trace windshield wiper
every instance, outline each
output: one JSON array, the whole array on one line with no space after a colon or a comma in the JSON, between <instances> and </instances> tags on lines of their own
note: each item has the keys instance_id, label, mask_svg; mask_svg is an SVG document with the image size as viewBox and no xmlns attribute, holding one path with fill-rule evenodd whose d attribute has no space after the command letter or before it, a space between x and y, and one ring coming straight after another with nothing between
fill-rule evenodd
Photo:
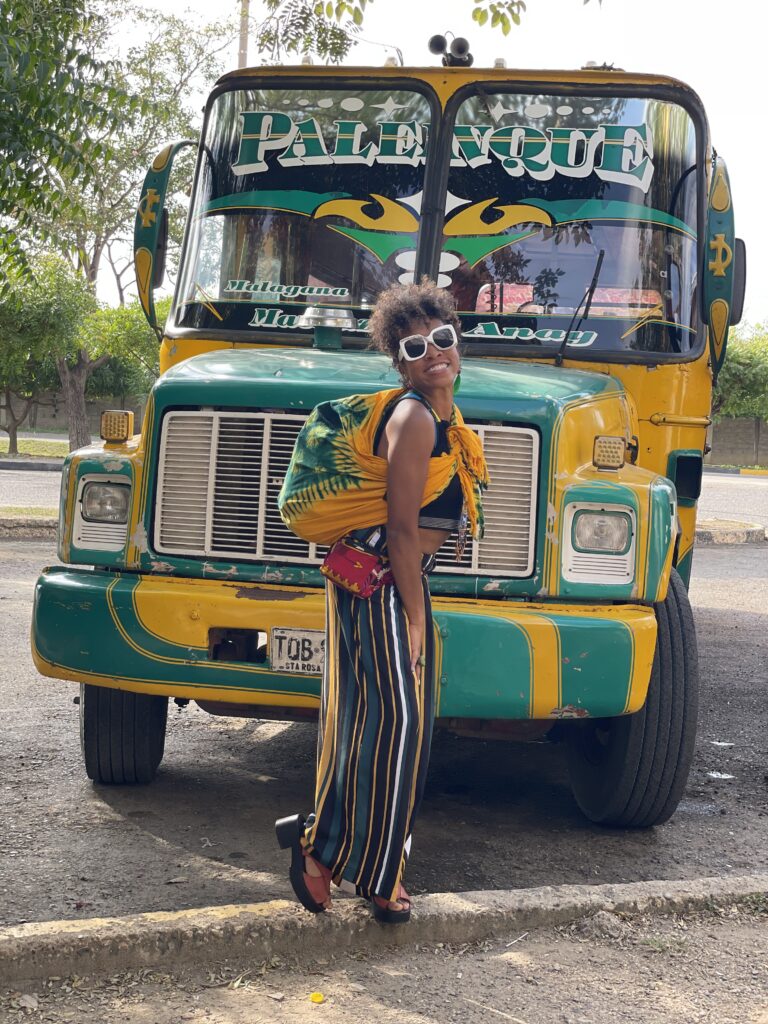
<instances>
[{"instance_id":1,"label":"windshield wiper","mask_svg":"<svg viewBox=\"0 0 768 1024\"><path fill-rule=\"evenodd\" d=\"M563 363L564 353L572 330L580 326L584 318L588 316L594 294L598 281L606 250L600 249L591 282L584 295L578 304L575 310L555 359L555 364L559 366ZM578 317L583 305L585 311Z\"/></svg>"}]
</instances>

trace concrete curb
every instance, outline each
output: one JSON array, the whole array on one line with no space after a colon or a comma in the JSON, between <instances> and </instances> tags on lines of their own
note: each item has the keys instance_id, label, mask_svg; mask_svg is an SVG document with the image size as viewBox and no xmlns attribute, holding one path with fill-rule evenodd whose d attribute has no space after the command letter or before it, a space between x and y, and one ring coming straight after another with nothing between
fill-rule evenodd
<instances>
[{"instance_id":1,"label":"concrete curb","mask_svg":"<svg viewBox=\"0 0 768 1024\"><path fill-rule=\"evenodd\" d=\"M746 523L738 521L716 520L709 521L703 520L697 524L695 538L697 544L706 545L760 544L766 542L766 528L759 524Z\"/></svg>"},{"instance_id":2,"label":"concrete curb","mask_svg":"<svg viewBox=\"0 0 768 1024\"><path fill-rule=\"evenodd\" d=\"M659 881L591 886L575 885L512 891L490 891L420 896L410 924L400 929L376 924L366 906L358 900L337 900L333 912L313 917L294 904L281 900L249 905L210 907L184 911L147 913L118 918L32 923L0 929L0 982L7 984L43 977L108 973L143 966L170 968L228 959L264 960L273 956L314 955L319 950L368 950L425 943L466 943L497 935L563 924L605 910L623 913L676 913L730 906L751 898L764 899L768 891L768 873L748 876L718 877L686 881Z\"/></svg>"},{"instance_id":3,"label":"concrete curb","mask_svg":"<svg viewBox=\"0 0 768 1024\"><path fill-rule=\"evenodd\" d=\"M55 540L57 535L58 519L50 517L6 517L0 519L0 539L31 540Z\"/></svg>"},{"instance_id":4,"label":"concrete curb","mask_svg":"<svg viewBox=\"0 0 768 1024\"><path fill-rule=\"evenodd\" d=\"M49 471L60 472L64 462L64 459L24 458L0 458L0 470L44 471Z\"/></svg>"},{"instance_id":5,"label":"concrete curb","mask_svg":"<svg viewBox=\"0 0 768 1024\"><path fill-rule=\"evenodd\" d=\"M749 476L759 476L768 477L768 469L756 469L737 467L704 466L703 473Z\"/></svg>"}]
</instances>

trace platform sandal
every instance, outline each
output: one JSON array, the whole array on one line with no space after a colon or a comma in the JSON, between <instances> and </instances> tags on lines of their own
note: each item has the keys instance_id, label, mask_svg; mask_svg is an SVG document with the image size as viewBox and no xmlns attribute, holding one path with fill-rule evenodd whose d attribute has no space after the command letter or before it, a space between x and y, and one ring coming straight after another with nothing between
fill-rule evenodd
<instances>
[{"instance_id":1,"label":"platform sandal","mask_svg":"<svg viewBox=\"0 0 768 1024\"><path fill-rule=\"evenodd\" d=\"M289 878L296 896L305 909L316 914L324 912L331 906L330 888L331 882L331 871L313 859L321 873L317 876L311 875L305 870L307 855L300 842L305 830L305 819L301 814L276 820L275 829L280 848L291 850L291 862Z\"/></svg>"},{"instance_id":2,"label":"platform sandal","mask_svg":"<svg viewBox=\"0 0 768 1024\"><path fill-rule=\"evenodd\" d=\"M370 901L374 918L381 923L393 924L406 923L410 920L411 912L411 898L401 884L396 900L389 900L375 895ZM404 904L400 909L393 909L388 905L393 902Z\"/></svg>"}]
</instances>

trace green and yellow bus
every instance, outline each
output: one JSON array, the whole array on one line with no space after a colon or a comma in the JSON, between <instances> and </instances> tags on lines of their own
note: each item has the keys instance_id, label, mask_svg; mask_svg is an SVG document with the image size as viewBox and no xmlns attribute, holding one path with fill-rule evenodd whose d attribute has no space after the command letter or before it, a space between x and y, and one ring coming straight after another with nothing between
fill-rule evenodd
<instances>
[{"instance_id":1,"label":"green and yellow bus","mask_svg":"<svg viewBox=\"0 0 768 1024\"><path fill-rule=\"evenodd\" d=\"M164 328L156 320L153 293L163 280L167 229L164 201L178 144L164 147L147 173L136 216L135 260L140 299L160 342L162 375L153 388L139 435L126 414L105 415L101 443L71 454L63 472L58 566L45 569L37 584L32 640L35 663L44 676L80 682L83 750L87 774L99 783L148 782L162 759L168 698L196 702L210 713L303 720L317 715L323 658L323 551L287 532L275 504L296 436L308 412L320 401L397 385L389 361L368 349L367 318L382 288L428 276L454 295L464 328L460 410L482 439L491 474L484 535L456 563L449 543L431 580L440 644L439 725L461 734L505 737L556 734L566 742L574 797L592 821L641 828L666 821L682 796L694 749L698 685L696 638L687 594L713 382L724 358L728 327L739 320L744 288L744 248L736 239L726 167L713 151L702 103L690 88L670 78L596 69L556 72L466 68L347 68L300 66L237 70L218 81L207 103L174 302Z\"/></svg>"}]
</instances>

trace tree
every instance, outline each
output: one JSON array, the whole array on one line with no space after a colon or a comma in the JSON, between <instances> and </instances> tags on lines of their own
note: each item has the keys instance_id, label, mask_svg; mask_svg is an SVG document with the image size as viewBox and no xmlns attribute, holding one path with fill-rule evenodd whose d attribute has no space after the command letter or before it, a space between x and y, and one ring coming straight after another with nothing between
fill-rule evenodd
<instances>
[{"instance_id":1,"label":"tree","mask_svg":"<svg viewBox=\"0 0 768 1024\"><path fill-rule=\"evenodd\" d=\"M70 391L81 377L85 381L86 375L105 360L90 361L85 352L72 371L69 364L73 354L79 351L78 336L86 317L97 308L96 300L84 279L72 273L63 261L48 256L32 267L33 276L20 281L13 297L7 297L0 305L0 379L5 399L5 422L2 428L9 433L9 449L15 454L16 434L40 392L53 386L57 375L62 386L67 380ZM82 419L86 424L83 432L77 402L72 400L65 387L71 442L82 443L89 440L83 400Z\"/></svg>"},{"instance_id":2,"label":"tree","mask_svg":"<svg viewBox=\"0 0 768 1024\"><path fill-rule=\"evenodd\" d=\"M18 455L18 432L36 405L40 404L42 393L58 387L58 376L54 365L50 359L42 358L28 347L28 343L22 336L9 334L3 308L0 306L0 333L2 340L0 347L0 394L2 398L2 408L0 412L0 429L9 435L9 455Z\"/></svg>"},{"instance_id":3,"label":"tree","mask_svg":"<svg viewBox=\"0 0 768 1024\"><path fill-rule=\"evenodd\" d=\"M713 398L713 412L716 419L727 417L747 417L768 420L768 325L759 324L745 331L731 331L726 358L719 375Z\"/></svg>"},{"instance_id":4,"label":"tree","mask_svg":"<svg viewBox=\"0 0 768 1024\"><path fill-rule=\"evenodd\" d=\"M56 239L57 218L79 208L76 194L63 181L89 183L109 152L100 136L136 108L136 101L115 85L113 65L94 57L88 40L100 21L88 7L88 0L0 0L0 151L4 155L0 165L0 294L7 294L16 280L30 275L25 243L29 241Z\"/></svg>"},{"instance_id":5,"label":"tree","mask_svg":"<svg viewBox=\"0 0 768 1024\"><path fill-rule=\"evenodd\" d=\"M196 29L188 20L130 4L121 6L119 17L99 24L100 31L90 41L97 53L108 53L124 22L146 29L143 42L129 49L122 65L112 62L115 85L134 97L134 106L104 132L96 126L85 129L90 142L110 148L109 161L100 161L99 172L83 187L67 166L54 171L58 190L79 192L79 209L66 208L48 215L50 225L59 240L59 247L73 266L94 285L105 261L113 273L120 303L125 303L127 286L133 282L133 264L126 254L130 252L137 197L148 166L166 142L199 135L200 111L190 98L210 85L221 72L220 52L232 40L225 23ZM185 196L169 193L170 239L169 264L172 268L178 252L186 210ZM181 155L174 176L192 175L193 153Z\"/></svg>"},{"instance_id":6,"label":"tree","mask_svg":"<svg viewBox=\"0 0 768 1024\"><path fill-rule=\"evenodd\" d=\"M331 63L341 62L348 53L364 23L366 7L374 0L264 0L268 16L255 27L256 49L271 61L277 61L284 54L312 54ZM486 25L507 35L514 25L519 25L526 8L526 0L464 0L475 5L471 16L481 26Z\"/></svg>"}]
</instances>

